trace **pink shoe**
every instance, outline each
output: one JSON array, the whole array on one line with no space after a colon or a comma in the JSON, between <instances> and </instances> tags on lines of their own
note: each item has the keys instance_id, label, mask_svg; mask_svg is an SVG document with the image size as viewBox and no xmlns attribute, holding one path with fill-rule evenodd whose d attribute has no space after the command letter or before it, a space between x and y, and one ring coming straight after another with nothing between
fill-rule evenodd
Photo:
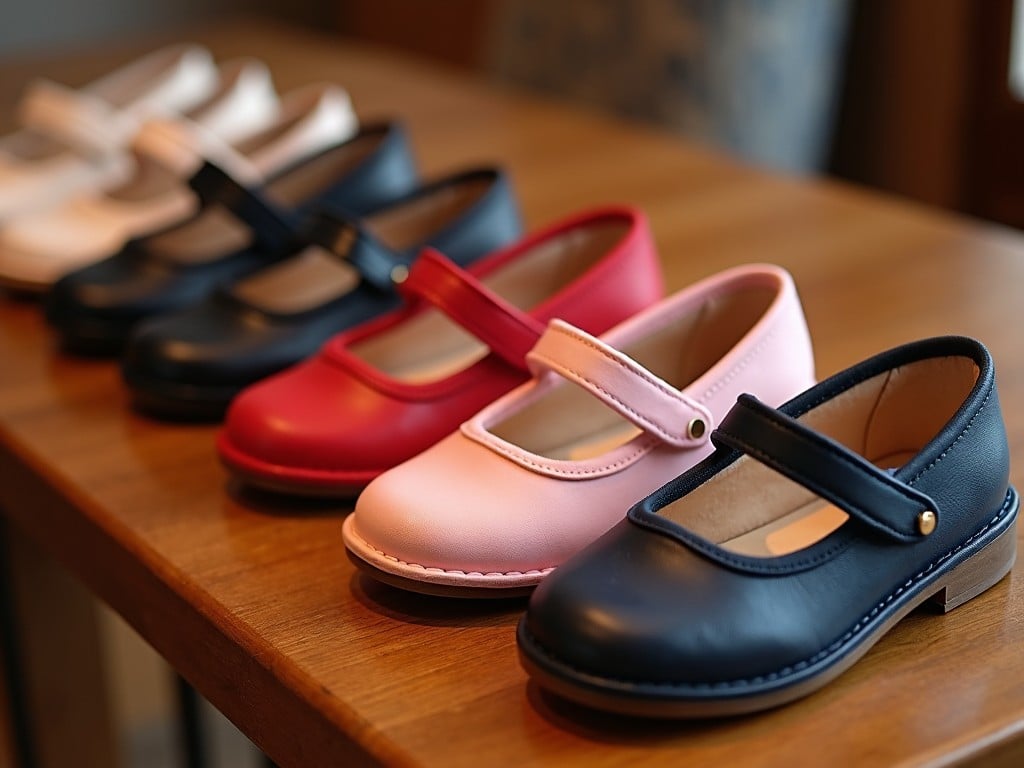
<instances>
[{"instance_id":1,"label":"pink shoe","mask_svg":"<svg viewBox=\"0 0 1024 768\"><path fill-rule=\"evenodd\" d=\"M712 453L709 434L744 391L769 404L778 405L814 383L813 358L808 331L792 278L774 266L752 265L731 269L702 281L613 328L599 340L560 320L553 320L527 357L535 378L491 404L435 446L378 477L365 489L343 527L344 541L355 564L381 581L419 592L448 595L505 597L529 591L550 571L614 525L630 505Z\"/></svg>"}]
</instances>

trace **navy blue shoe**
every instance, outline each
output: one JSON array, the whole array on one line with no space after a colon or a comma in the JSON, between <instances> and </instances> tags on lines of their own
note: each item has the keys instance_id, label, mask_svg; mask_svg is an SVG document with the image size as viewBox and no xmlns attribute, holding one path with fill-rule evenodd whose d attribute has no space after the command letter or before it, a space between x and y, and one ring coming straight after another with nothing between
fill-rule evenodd
<instances>
[{"instance_id":1,"label":"navy blue shoe","mask_svg":"<svg viewBox=\"0 0 1024 768\"><path fill-rule=\"evenodd\" d=\"M360 216L412 191L419 180L405 132L398 124L381 124L362 128L354 137L299 162L272 177L257 189L244 187L213 164L205 163L188 182L200 201L198 212L185 223L129 242L118 254L67 275L54 284L46 306L47 317L68 350L91 354L119 354L135 326L145 318L176 311L209 295L218 286L288 257L301 225L312 210L327 204Z\"/></svg>"},{"instance_id":2,"label":"navy blue shoe","mask_svg":"<svg viewBox=\"0 0 1024 768\"><path fill-rule=\"evenodd\" d=\"M138 405L154 415L195 418L219 417L241 388L312 356L332 335L398 307L401 303L396 286L402 282L416 256L426 247L435 248L463 267L519 238L523 227L510 181L497 169L482 169L455 174L422 187L362 217L327 208L312 218L300 237L301 247L288 246L286 259L214 291L205 299L177 313L152 319L139 327L126 347L122 371Z\"/></svg>"},{"instance_id":3,"label":"navy blue shoe","mask_svg":"<svg viewBox=\"0 0 1024 768\"><path fill-rule=\"evenodd\" d=\"M934 602L942 613L966 603L999 582L1014 565L1019 497L1009 483L1009 452L990 353L977 341L948 336L909 344L874 357L826 380L775 410L744 394L711 436L717 450L706 460L634 506L623 521L544 580L536 590L518 630L520 657L529 674L543 687L589 706L625 713L663 717L705 717L744 713L779 705L814 692L849 668L904 616L921 604Z\"/></svg>"}]
</instances>

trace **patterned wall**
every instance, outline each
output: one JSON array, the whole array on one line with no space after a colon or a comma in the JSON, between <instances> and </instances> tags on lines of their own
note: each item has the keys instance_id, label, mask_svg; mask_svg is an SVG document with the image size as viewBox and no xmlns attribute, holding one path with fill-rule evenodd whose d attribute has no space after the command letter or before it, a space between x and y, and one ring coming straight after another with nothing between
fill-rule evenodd
<instances>
[{"instance_id":1,"label":"patterned wall","mask_svg":"<svg viewBox=\"0 0 1024 768\"><path fill-rule=\"evenodd\" d=\"M490 66L500 77L658 123L729 149L752 161L783 169L809 172L820 168L827 158L833 118L838 95L849 2L845 0L503 0L496 14Z\"/></svg>"}]
</instances>

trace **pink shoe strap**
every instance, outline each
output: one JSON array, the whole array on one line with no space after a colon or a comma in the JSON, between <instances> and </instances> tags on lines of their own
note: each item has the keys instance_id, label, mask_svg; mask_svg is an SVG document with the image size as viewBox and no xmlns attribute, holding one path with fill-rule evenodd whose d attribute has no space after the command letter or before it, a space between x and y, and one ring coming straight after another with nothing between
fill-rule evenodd
<instances>
[{"instance_id":1,"label":"pink shoe strap","mask_svg":"<svg viewBox=\"0 0 1024 768\"><path fill-rule=\"evenodd\" d=\"M488 345L491 351L516 368L527 371L526 355L545 331L542 323L515 307L493 292L468 273L435 250L426 248L410 268L407 278L399 284L398 289L404 296L421 298L438 308L453 320Z\"/></svg>"},{"instance_id":2,"label":"pink shoe strap","mask_svg":"<svg viewBox=\"0 0 1024 768\"><path fill-rule=\"evenodd\" d=\"M671 445L682 448L706 444L714 425L708 409L658 378L631 359L586 333L560 320L553 320L527 358L531 370L535 375L543 371L551 371L579 385L638 427Z\"/></svg>"},{"instance_id":3,"label":"pink shoe strap","mask_svg":"<svg viewBox=\"0 0 1024 768\"><path fill-rule=\"evenodd\" d=\"M18 118L22 124L60 141L87 154L106 154L116 150L128 140L137 127L136 121L127 115L117 111L101 100L45 79L39 79L29 85L18 107Z\"/></svg>"}]
</instances>

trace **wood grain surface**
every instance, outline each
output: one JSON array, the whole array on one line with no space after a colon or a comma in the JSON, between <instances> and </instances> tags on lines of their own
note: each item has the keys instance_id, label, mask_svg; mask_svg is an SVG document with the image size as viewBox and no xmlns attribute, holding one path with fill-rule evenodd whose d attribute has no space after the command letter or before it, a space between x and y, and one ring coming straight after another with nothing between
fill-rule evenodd
<instances>
[{"instance_id":1,"label":"wood grain surface","mask_svg":"<svg viewBox=\"0 0 1024 768\"><path fill-rule=\"evenodd\" d=\"M660 723L598 715L550 698L529 684L516 659L513 629L524 602L465 602L409 596L357 577L342 551L340 528L346 505L298 503L243 492L229 481L214 456L212 427L160 424L131 412L114 363L65 357L55 347L36 305L0 301L0 509L122 615L195 686L282 766L329 766L381 761L413 765L822 765L943 764L960 761L1021 761L1017 740L1024 726L1024 565L986 594L944 617L922 611L903 621L848 673L819 693L776 712L716 722ZM676 288L731 264L776 262L792 271L803 296L822 377L899 342L935 334L962 333L980 337L994 353L1019 487L1024 465L1024 342L1021 337L1024 239L1018 234L836 184L768 175L650 129L571 109L377 49L259 23L225 25L196 35L225 57L249 52L268 59L284 88L324 78L345 83L363 117L403 116L427 173L501 159L515 175L528 223L535 226L589 204L618 201L636 203L649 213L671 287ZM0 94L10 105L12 79L31 70L80 81L156 41L143 41L129 48L6 66Z\"/></svg>"}]
</instances>

